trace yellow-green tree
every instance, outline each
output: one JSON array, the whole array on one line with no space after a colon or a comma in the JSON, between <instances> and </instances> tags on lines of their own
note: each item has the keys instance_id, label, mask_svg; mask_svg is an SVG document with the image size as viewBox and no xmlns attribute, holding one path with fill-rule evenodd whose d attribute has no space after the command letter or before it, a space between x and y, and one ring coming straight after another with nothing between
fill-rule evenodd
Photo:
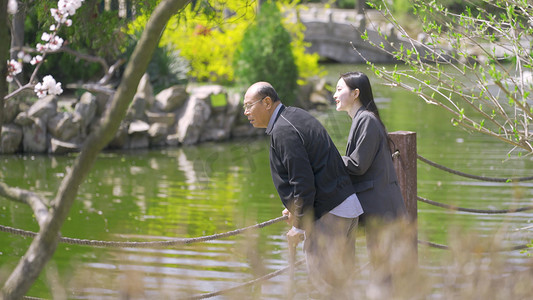
<instances>
[{"instance_id":1,"label":"yellow-green tree","mask_svg":"<svg viewBox=\"0 0 533 300\"><path fill-rule=\"evenodd\" d=\"M170 21L162 37L160 46L169 47L174 50L179 50L181 55L188 60L191 68L189 75L194 79L200 82L215 82L225 84L230 84L234 82L234 71L232 64L235 52L242 39L244 32L253 22L256 16L258 8L258 3L245 0L228 0L226 1L212 1L200 2L195 6L189 6L183 14L174 16ZM285 14L282 22L291 35L291 47L299 73L299 78L303 79L320 74L321 70L318 64L319 55L305 53L304 26L298 22L294 15L298 7L298 1L285 1L275 2ZM147 17L140 16L130 25L129 32L131 33L143 27Z\"/></svg>"}]
</instances>

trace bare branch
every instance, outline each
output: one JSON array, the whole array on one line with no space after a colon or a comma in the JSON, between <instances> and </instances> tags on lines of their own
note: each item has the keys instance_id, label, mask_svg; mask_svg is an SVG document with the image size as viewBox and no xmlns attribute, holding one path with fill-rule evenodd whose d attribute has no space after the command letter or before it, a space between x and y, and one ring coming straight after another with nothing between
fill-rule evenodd
<instances>
[{"instance_id":1,"label":"bare branch","mask_svg":"<svg viewBox=\"0 0 533 300\"><path fill-rule=\"evenodd\" d=\"M29 205L32 209L34 213L39 225L42 227L46 218L49 214L48 207L44 204L46 203L45 199L33 192L26 190L14 187L10 187L6 184L0 181L0 195L10 200L17 202L23 203Z\"/></svg>"},{"instance_id":2,"label":"bare branch","mask_svg":"<svg viewBox=\"0 0 533 300\"><path fill-rule=\"evenodd\" d=\"M56 51L50 51L47 53L53 53L64 52L75 56L86 61L99 63L106 72L109 68L109 67L107 63L103 58L86 54L76 51L68 47L64 46L62 47Z\"/></svg>"},{"instance_id":3,"label":"bare branch","mask_svg":"<svg viewBox=\"0 0 533 300\"><path fill-rule=\"evenodd\" d=\"M106 74L98 81L99 84L104 85L108 83L111 78L113 74L120 66L126 62L126 60L124 59L119 59L118 61L113 64L110 68L106 70Z\"/></svg>"}]
</instances>

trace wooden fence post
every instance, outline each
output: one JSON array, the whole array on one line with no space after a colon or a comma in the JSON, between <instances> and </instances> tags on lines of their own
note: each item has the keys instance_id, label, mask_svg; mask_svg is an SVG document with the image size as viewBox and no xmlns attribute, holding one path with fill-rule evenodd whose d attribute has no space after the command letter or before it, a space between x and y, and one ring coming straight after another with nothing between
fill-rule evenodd
<instances>
[{"instance_id":1,"label":"wooden fence post","mask_svg":"<svg viewBox=\"0 0 533 300\"><path fill-rule=\"evenodd\" d=\"M393 161L406 207L408 212L409 219L415 227L414 234L415 251L416 251L418 242L417 227L417 156L416 133L408 131L398 131L389 133L389 136L393 142L391 153L393 153Z\"/></svg>"}]
</instances>

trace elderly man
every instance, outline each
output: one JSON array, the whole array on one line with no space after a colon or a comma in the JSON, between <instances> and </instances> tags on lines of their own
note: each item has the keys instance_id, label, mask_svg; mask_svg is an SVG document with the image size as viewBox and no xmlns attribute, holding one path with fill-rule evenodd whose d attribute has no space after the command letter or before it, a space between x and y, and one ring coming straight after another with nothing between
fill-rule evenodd
<instances>
[{"instance_id":1,"label":"elderly man","mask_svg":"<svg viewBox=\"0 0 533 300\"><path fill-rule=\"evenodd\" d=\"M257 82L249 87L244 98L244 113L253 126L259 128L266 128L266 133L271 136L270 165L272 178L285 209L282 215L288 215L288 222L292 227L287 234L289 247L294 247L305 237L304 247L311 286L314 290L309 295L320 299L345 298L340 292L346 289L341 289L355 267L355 231L359 217L363 212L339 153L327 132L318 120L302 109L284 106L272 85L266 82Z\"/></svg>"}]
</instances>

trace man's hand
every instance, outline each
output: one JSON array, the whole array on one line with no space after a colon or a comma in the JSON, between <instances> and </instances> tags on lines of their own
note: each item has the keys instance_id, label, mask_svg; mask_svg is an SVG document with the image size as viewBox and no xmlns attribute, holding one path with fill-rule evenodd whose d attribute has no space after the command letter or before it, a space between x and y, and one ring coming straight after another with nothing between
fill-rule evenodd
<instances>
[{"instance_id":1,"label":"man's hand","mask_svg":"<svg viewBox=\"0 0 533 300\"><path fill-rule=\"evenodd\" d=\"M288 216L288 219L286 221L287 224L291 226L292 226L292 223L293 219L292 215L289 210L285 208L282 212L283 217L284 216Z\"/></svg>"},{"instance_id":2,"label":"man's hand","mask_svg":"<svg viewBox=\"0 0 533 300\"><path fill-rule=\"evenodd\" d=\"M299 243L299 242L304 240L305 238L305 233L302 231L294 230L296 229L292 228L287 232L287 240L290 248L291 247L296 247Z\"/></svg>"}]
</instances>

